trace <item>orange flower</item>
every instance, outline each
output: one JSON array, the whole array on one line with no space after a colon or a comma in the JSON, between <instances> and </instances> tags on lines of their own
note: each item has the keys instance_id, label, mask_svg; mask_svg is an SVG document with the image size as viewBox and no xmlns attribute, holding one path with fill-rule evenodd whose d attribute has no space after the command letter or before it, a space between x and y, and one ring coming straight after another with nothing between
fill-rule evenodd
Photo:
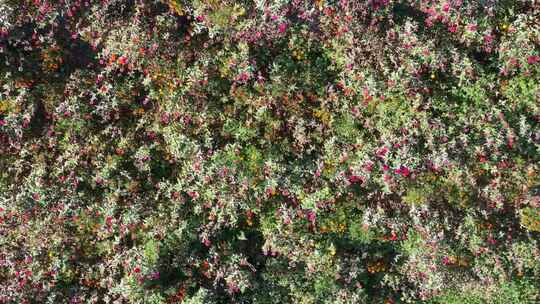
<instances>
[{"instance_id":1,"label":"orange flower","mask_svg":"<svg viewBox=\"0 0 540 304\"><path fill-rule=\"evenodd\" d=\"M113 53L109 59L109 65L113 64L116 60L117 59L117 55Z\"/></svg>"}]
</instances>

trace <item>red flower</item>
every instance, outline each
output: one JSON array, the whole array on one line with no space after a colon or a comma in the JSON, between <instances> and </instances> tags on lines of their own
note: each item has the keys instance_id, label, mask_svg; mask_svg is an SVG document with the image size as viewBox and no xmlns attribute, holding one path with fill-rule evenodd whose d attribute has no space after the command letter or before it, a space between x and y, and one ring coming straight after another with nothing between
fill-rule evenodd
<instances>
[{"instance_id":1,"label":"red flower","mask_svg":"<svg viewBox=\"0 0 540 304\"><path fill-rule=\"evenodd\" d=\"M407 167L403 166L400 166L400 168L394 170L394 171L395 174L399 174L405 177L408 177L410 175L410 171Z\"/></svg>"},{"instance_id":2,"label":"red flower","mask_svg":"<svg viewBox=\"0 0 540 304\"><path fill-rule=\"evenodd\" d=\"M118 63L122 65L125 65L127 62L127 58L126 56L122 56L118 59Z\"/></svg>"},{"instance_id":3,"label":"red flower","mask_svg":"<svg viewBox=\"0 0 540 304\"><path fill-rule=\"evenodd\" d=\"M352 184L360 182L363 182L363 178L361 176L353 175L349 177L349 182Z\"/></svg>"},{"instance_id":4,"label":"red flower","mask_svg":"<svg viewBox=\"0 0 540 304\"><path fill-rule=\"evenodd\" d=\"M403 166L401 168L401 173L404 177L408 177L410 174L410 172L408 168Z\"/></svg>"}]
</instances>

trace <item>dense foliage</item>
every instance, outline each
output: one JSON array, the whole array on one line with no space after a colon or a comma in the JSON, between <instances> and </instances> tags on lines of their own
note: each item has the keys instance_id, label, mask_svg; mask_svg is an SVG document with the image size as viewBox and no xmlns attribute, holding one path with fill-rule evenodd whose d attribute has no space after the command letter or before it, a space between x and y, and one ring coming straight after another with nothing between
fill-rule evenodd
<instances>
[{"instance_id":1,"label":"dense foliage","mask_svg":"<svg viewBox=\"0 0 540 304\"><path fill-rule=\"evenodd\" d=\"M0 0L0 303L532 303L540 302L540 5L535 0L243 0Z\"/></svg>"}]
</instances>

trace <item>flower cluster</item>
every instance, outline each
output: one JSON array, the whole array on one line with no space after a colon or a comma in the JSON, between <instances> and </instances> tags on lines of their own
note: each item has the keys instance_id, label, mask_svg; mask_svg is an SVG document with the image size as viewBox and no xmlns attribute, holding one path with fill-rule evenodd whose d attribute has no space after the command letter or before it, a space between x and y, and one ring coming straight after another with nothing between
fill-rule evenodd
<instances>
[{"instance_id":1,"label":"flower cluster","mask_svg":"<svg viewBox=\"0 0 540 304\"><path fill-rule=\"evenodd\" d=\"M540 39L539 6L534 1L388 0L291 0L251 1L209 0L95 1L9 0L0 2L0 303L414 303L534 303L540 301Z\"/></svg>"}]
</instances>

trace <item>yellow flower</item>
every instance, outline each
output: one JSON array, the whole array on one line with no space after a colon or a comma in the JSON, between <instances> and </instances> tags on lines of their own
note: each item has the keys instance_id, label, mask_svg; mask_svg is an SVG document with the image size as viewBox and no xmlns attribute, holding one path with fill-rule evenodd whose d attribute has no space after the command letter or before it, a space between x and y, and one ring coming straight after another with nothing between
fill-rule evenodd
<instances>
[{"instance_id":1,"label":"yellow flower","mask_svg":"<svg viewBox=\"0 0 540 304\"><path fill-rule=\"evenodd\" d=\"M386 270L386 266L382 260L378 260L380 261L370 263L367 268L368 272L371 273L382 272Z\"/></svg>"},{"instance_id":2,"label":"yellow flower","mask_svg":"<svg viewBox=\"0 0 540 304\"><path fill-rule=\"evenodd\" d=\"M138 108L134 110L133 113L135 115L140 115L144 114L145 111L144 108Z\"/></svg>"},{"instance_id":3,"label":"yellow flower","mask_svg":"<svg viewBox=\"0 0 540 304\"><path fill-rule=\"evenodd\" d=\"M315 3L317 4L318 10L322 10L324 2L324 0L316 0Z\"/></svg>"},{"instance_id":4,"label":"yellow flower","mask_svg":"<svg viewBox=\"0 0 540 304\"><path fill-rule=\"evenodd\" d=\"M179 16L183 16L184 15L184 11L180 3L177 2L177 0L169 0L169 5Z\"/></svg>"},{"instance_id":5,"label":"yellow flower","mask_svg":"<svg viewBox=\"0 0 540 304\"><path fill-rule=\"evenodd\" d=\"M329 248L329 252L331 256L334 256L336 254L336 250L333 244L331 244Z\"/></svg>"}]
</instances>

